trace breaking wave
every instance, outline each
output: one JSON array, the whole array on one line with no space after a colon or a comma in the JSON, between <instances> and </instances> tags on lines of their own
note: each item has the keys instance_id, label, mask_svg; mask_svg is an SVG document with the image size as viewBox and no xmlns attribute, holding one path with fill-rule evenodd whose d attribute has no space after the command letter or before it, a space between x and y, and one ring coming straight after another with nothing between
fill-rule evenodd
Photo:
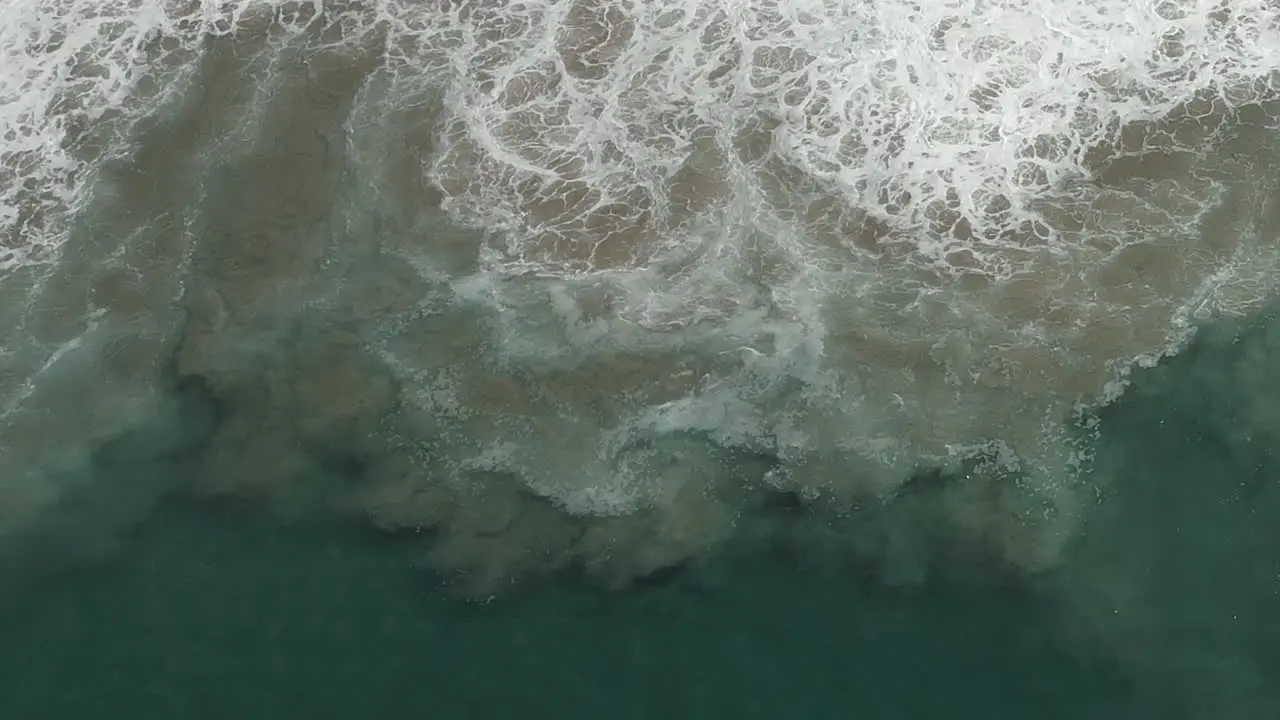
<instances>
[{"instance_id":1,"label":"breaking wave","mask_svg":"<svg viewBox=\"0 0 1280 720\"><path fill-rule=\"evenodd\" d=\"M77 493L93 491L92 461L104 443L167 409L176 388L203 387L223 419L201 442L191 487L360 513L385 528L435 530L434 563L469 572L481 588L521 573L581 563L619 580L698 557L737 531L760 498L785 496L828 513L880 513L852 543L912 577L927 563L911 536L924 524L985 545L1021 568L1051 568L1109 479L1090 470L1099 408L1122 392L1129 370L1181 349L1199 322L1256 312L1276 291L1280 9L1272 0L1056 3L1049 0L693 0L169 1L9 0L0 6L0 434L0 533L20 535ZM893 514L894 501L909 481L942 471L927 513Z\"/></svg>"}]
</instances>

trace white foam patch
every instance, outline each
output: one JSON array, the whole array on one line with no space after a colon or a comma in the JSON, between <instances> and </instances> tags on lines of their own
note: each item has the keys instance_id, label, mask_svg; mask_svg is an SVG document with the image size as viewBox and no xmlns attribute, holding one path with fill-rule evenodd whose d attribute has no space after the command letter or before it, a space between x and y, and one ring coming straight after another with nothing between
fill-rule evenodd
<instances>
[{"instance_id":1,"label":"white foam patch","mask_svg":"<svg viewBox=\"0 0 1280 720\"><path fill-rule=\"evenodd\" d=\"M454 213L479 225L511 229L511 255L536 268L578 270L649 263L667 245L682 242L677 229L702 205L747 186L789 195L786 213L813 216L813 205L827 199L885 225L884 233L932 261L955 264L957 251L987 273L1006 277L1026 264L1009 251L1073 242L1057 220L1037 207L1092 176L1098 153L1121 152L1120 131L1136 122L1160 119L1196 96L1214 97L1230 108L1272 95L1280 63L1279 11L1269 0L1133 3L1126 0L1079 2L836 2L831 0L671 1L568 0L563 2L476 2L431 4L420 41L447 54L453 118L445 133L447 148L433 169Z\"/></svg>"},{"instance_id":2,"label":"white foam patch","mask_svg":"<svg viewBox=\"0 0 1280 720\"><path fill-rule=\"evenodd\" d=\"M1177 348L1201 313L1250 311L1275 289L1280 259L1273 225L1225 220L1214 212L1222 205L1274 217L1275 182L1261 172L1280 156L1265 106L1280 88L1280 9L1273 0L1210 1L902 0L371 0L367 2L9 0L0 11L0 268L53 260L98 160L127 150L128 123L159 106L198 60L206 37L280 29L342 44L375 40L391 82L382 99L410 107L428 86L446 103L424 171L453 221L487 231L480 275L458 281L467 301L492 311L484 365L436 367L389 346L383 353L406 381L427 380L418 401L449 404L452 465L500 468L573 510L614 514L679 496L660 487L699 481L673 470L688 453L679 436L694 432L727 446L777 455L786 465L770 477L806 493L892 488L916 468L983 454L1033 476L1062 509L1073 502L1059 491L1082 454L1064 439L1071 412L1106 395L1132 363ZM486 399L484 372L529 375L528 384L504 392L530 408L524 420ZM389 112L350 132L409 133L378 123Z\"/></svg>"},{"instance_id":3,"label":"white foam patch","mask_svg":"<svg viewBox=\"0 0 1280 720\"><path fill-rule=\"evenodd\" d=\"M193 68L205 38L231 34L253 24L296 32L322 25L360 26L358 8L345 13L328 12L323 1L293 2L286 0L237 0L230 2L191 0L6 0L0 4L0 273L17 265L52 262L66 234L68 217L84 204L90 177L100 160L128 152L128 123L158 108L183 87L183 73Z\"/></svg>"},{"instance_id":4,"label":"white foam patch","mask_svg":"<svg viewBox=\"0 0 1280 720\"><path fill-rule=\"evenodd\" d=\"M1196 97L1217 101L1214 113L1272 96L1280 64L1280 12L1270 0L1189 0L1139 4L1118 0L1075 3L956 0L929 3L810 0L447 2L430 3L143 0L104 4L79 0L9 0L0 11L0 228L5 228L5 265L39 259L55 245L92 159L100 157L103 120L151 109L174 83L171 72L196 56L201 38L267 22L296 30L341 24L349 35L386 29L386 58L404 74L446 84L452 113L433 172L456 218L507 231L512 263L558 272L646 266L674 246L688 246L690 222L748 193L782 220L799 220L805 236L834 239L855 223L876 222L874 244L905 243L920 260L1003 278L1032 266L1034 254L1079 242L1054 214L1053 198L1081 199L1081 185L1107 155L1134 151L1120 137L1122 128L1164 117ZM1196 152L1173 136L1162 150Z\"/></svg>"},{"instance_id":5,"label":"white foam patch","mask_svg":"<svg viewBox=\"0 0 1280 720\"><path fill-rule=\"evenodd\" d=\"M456 2L334 2L143 0L104 4L78 0L10 0L0 11L0 216L6 265L38 260L57 244L93 160L113 150L101 137L105 120L151 110L175 84L172 70L191 64L202 38L270 24L296 31L341 25L346 38L385 29L385 57L403 76L445 85L451 112L431 175L447 193L446 206L457 219L507 232L507 267L558 273L644 267L697 240L697 221L730 206L747 226L765 225L777 244L817 243L819 248L782 248L812 264L819 250L899 252L920 263L1000 278L1041 269L1040 255L1068 252L1082 242L1059 206L1092 201L1085 181L1108 156L1136 152L1121 130L1166 116L1196 97L1208 101L1206 116L1273 96L1280 65L1280 12L1270 0L1183 0L1136 5L1126 0L1075 3L956 0L928 3L803 0ZM1198 152L1175 136L1163 139L1162 151Z\"/></svg>"},{"instance_id":6,"label":"white foam patch","mask_svg":"<svg viewBox=\"0 0 1280 720\"><path fill-rule=\"evenodd\" d=\"M1131 365L1181 348L1197 319L1218 312L1249 312L1273 292L1280 265L1272 226L1251 228L1214 214L1224 203L1265 216L1276 188L1256 182L1277 152L1270 108L1280 87L1280 6L1266 0L1133 3L1126 0L919 2L582 0L515 2L432 3L398 11L419 59L397 69L406 89L423 80L445 87L447 110L428 172L453 220L493 233L482 275L465 282L498 312L495 348L505 367L579 369L603 394L640 392L599 368L621 354L674 350L714 359L704 381L676 404L632 410L631 429L650 421L794 459L785 475L796 485L839 492L851 485L891 489L915 468L984 454L1031 476L1062 513L1073 507L1071 483L1089 452L1069 441L1065 425L1080 408L1110 399ZM564 503L597 481L600 475L568 473L556 479ZM786 418L775 430L753 420Z\"/></svg>"},{"instance_id":7,"label":"white foam patch","mask_svg":"<svg viewBox=\"0 0 1280 720\"><path fill-rule=\"evenodd\" d=\"M0 6L0 119L0 269L48 259L64 235L67 212L77 206L85 168L81 145L103 119L131 104L132 93L149 69L144 45L169 23L160 2L89 3L81 1L11 0Z\"/></svg>"}]
</instances>

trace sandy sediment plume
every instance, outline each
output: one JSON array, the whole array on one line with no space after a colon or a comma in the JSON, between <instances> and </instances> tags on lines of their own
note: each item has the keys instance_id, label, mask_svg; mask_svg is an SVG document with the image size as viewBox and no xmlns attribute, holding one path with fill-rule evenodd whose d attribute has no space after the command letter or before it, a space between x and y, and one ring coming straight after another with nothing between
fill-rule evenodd
<instances>
[{"instance_id":1,"label":"sandy sediment plume","mask_svg":"<svg viewBox=\"0 0 1280 720\"><path fill-rule=\"evenodd\" d=\"M30 341L7 376L5 522L19 528L63 496L46 467L89 465L93 447L142 422L172 388L202 387L221 420L184 485L265 500L291 512L339 511L431 537L429 563L465 573L481 592L532 571L587 566L613 583L701 557L731 536L768 531L759 509L782 497L816 513L857 518L837 543L883 559L894 578L921 578L950 540L961 538L1027 571L1053 567L1091 509L1104 479L1088 474L1098 424L1081 421L1119 390L1128 368L1177 349L1198 317L1251 312L1273 289L1277 268L1271 186L1253 181L1276 154L1264 139L1268 88L1215 97L1194 82L1175 84L1162 117L1077 97L1089 136L1027 135L1016 173L972 186L907 165L963 159L963 174L991 170L1000 156L940 154L918 144L902 68L877 67L859 96L884 115L861 137L846 112L796 84L845 65L760 34L790 22L784 14L655 16L650 8L580 2L531 7L340 5L320 16L298 4L228 16L229 26L157 26L156 44L195 35L180 94L128 129L133 151L106 164L57 267L6 274L0 291L27 301L0 309ZM1007 73L930 138L957 143L998 119L1002 98L1049 93L1025 74ZM974 62L1027 60L1022 44L1000 56L969 28L955 51ZM713 70L677 84L679 65L655 43L674 39ZM27 382L62 347L68 382ZM887 162L879 185L828 164L868 167ZM1084 82L1064 64L1061 83ZM590 132L618 130L610 143Z\"/></svg>"}]
</instances>

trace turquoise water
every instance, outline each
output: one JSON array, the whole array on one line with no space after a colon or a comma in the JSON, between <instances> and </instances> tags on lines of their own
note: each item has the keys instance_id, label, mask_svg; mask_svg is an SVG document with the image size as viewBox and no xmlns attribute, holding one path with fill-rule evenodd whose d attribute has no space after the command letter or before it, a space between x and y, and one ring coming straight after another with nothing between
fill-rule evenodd
<instances>
[{"instance_id":1,"label":"turquoise water","mask_svg":"<svg viewBox=\"0 0 1280 720\"><path fill-rule=\"evenodd\" d=\"M440 577L414 566L422 538L312 522L287 524L250 506L168 499L107 558L39 578L9 606L0 625L0 674L6 718L347 718L376 716L630 718L670 717L925 718L1272 718L1280 685L1280 533L1268 515L1277 508L1272 447L1245 458L1201 419L1230 410L1240 380L1220 371L1275 340L1263 323L1237 343L1211 333L1185 354L1144 375L1133 392L1106 414L1111 431L1099 452L1099 465L1123 471L1123 478L1061 570L1033 582L983 567L916 586L895 589L852 558L775 546L772 552L726 550L696 570L669 573L624 591L608 592L565 575L521 584L490 602L464 602L446 592ZM1072 589L1108 586L1118 576L1136 577L1138 621L1101 626L1112 642L1100 641L1070 600Z\"/></svg>"},{"instance_id":2,"label":"turquoise water","mask_svg":"<svg viewBox=\"0 0 1280 720\"><path fill-rule=\"evenodd\" d=\"M159 513L113 566L55 582L4 627L0 664L10 717L259 718L334 718L416 713L455 718L499 718L523 715L581 718L706 717L906 718L955 717L1122 717L1109 709L1126 703L1129 690L1113 668L1081 662L1054 648L1033 605L1014 592L928 588L895 594L849 572L796 569L777 561L736 568L725 586L699 591L677 584L606 596L564 583L532 589L516 598L476 606L442 599L427 578L414 574L379 540L320 530L287 531L200 509L173 507Z\"/></svg>"}]
</instances>

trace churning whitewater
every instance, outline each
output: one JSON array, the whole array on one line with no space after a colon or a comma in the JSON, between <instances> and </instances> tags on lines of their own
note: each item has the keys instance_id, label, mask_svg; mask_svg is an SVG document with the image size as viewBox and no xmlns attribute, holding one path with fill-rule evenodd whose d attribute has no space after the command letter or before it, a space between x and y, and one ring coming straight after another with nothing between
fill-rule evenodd
<instances>
[{"instance_id":1,"label":"churning whitewater","mask_svg":"<svg viewBox=\"0 0 1280 720\"><path fill-rule=\"evenodd\" d=\"M435 530L437 565L472 571L483 585L523 571L580 563L620 579L696 557L731 534L752 501L779 492L844 513L887 502L913 475L947 471L928 518L1033 570L1053 564L1107 479L1087 471L1097 427L1089 412L1120 393L1129 369L1178 350L1199 320L1253 312L1274 294L1280 270L1276 113L1280 113L1280 7L1272 0L937 0L458 0L341 2L0 0L0 532L19 538L75 493L95 491L92 459L104 443L173 409L175 388L199 386L217 402L225 421L198 441L206 469L198 489L361 513L384 527ZM851 543L907 570L916 563L910 527L874 528ZM160 432L164 448L198 442ZM346 472L359 483L322 480Z\"/></svg>"}]
</instances>

